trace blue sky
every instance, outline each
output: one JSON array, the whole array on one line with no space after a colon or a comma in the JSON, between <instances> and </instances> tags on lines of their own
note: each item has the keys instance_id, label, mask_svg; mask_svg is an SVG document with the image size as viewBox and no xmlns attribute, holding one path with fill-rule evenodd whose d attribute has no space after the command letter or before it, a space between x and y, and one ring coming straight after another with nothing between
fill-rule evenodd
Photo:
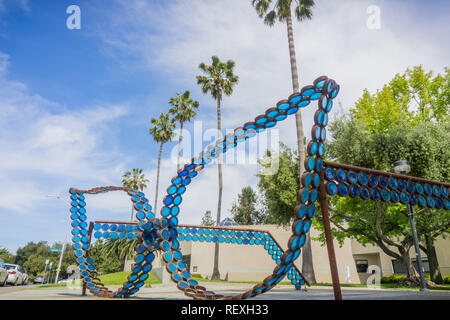
<instances>
[{"instance_id":1,"label":"blue sky","mask_svg":"<svg viewBox=\"0 0 450 320\"><path fill-rule=\"evenodd\" d=\"M268 29L257 16L249 1L236 0L184 1L104 0L89 1L41 0L0 0L0 148L2 156L0 162L0 245L14 252L29 241L62 241L69 211L63 202L45 195L58 194L65 198L70 187L89 188L104 185L120 185L122 173L134 167L143 168L151 183L145 193L153 200L158 147L148 134L151 118L167 111L169 98L188 89L201 106L197 119L204 132L215 127L215 103L211 98L202 94L195 82L199 62L209 62L212 55L218 55L222 60L234 59L240 80L233 95L223 101L223 127L231 129L251 119L291 93L290 74L285 26L280 24ZM313 21L294 24L295 39L301 86L309 84L319 75L329 75L341 84L340 102L344 113L353 105L366 87L373 92L408 67L421 64L428 70L442 72L449 60L449 29L447 18L450 6L446 1L324 1L317 1ZM180 223L198 223L206 209L215 212L217 197L217 171L212 165L198 179L185 196ZM89 219L128 219L130 203L124 194L109 194L87 198ZM228 210L242 187L256 184L256 164L225 166L223 216L230 216ZM161 171L160 200L177 168L171 159L176 142L165 145ZM66 8L74 3L81 8L81 30L69 30L66 26ZM368 30L366 8L376 4L381 10L381 29ZM292 147L295 143L294 122L287 119L280 127L281 139ZM305 134L309 136L313 112L312 108L304 111ZM193 136L195 123L189 123L186 128ZM205 137L203 145L210 143Z\"/></svg>"}]
</instances>

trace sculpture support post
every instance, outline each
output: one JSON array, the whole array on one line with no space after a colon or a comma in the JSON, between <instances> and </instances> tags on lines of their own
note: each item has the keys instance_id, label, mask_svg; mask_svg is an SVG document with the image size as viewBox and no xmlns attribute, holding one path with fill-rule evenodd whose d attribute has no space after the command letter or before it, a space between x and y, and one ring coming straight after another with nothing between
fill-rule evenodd
<instances>
[{"instance_id":1,"label":"sculpture support post","mask_svg":"<svg viewBox=\"0 0 450 320\"><path fill-rule=\"evenodd\" d=\"M326 199L327 194L325 188L324 179L325 167L320 172L319 198L322 213L324 230L325 233L327 249L329 261L332 280L335 300L342 300L342 296L338 273L336 260L331 231L329 216L328 211L328 207Z\"/></svg>"}]
</instances>

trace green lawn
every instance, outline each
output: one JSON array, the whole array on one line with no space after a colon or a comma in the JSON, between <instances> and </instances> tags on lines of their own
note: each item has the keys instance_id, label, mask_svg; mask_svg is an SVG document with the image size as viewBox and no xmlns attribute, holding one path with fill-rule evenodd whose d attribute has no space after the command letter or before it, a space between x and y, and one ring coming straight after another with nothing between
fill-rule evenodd
<instances>
[{"instance_id":1,"label":"green lawn","mask_svg":"<svg viewBox=\"0 0 450 320\"><path fill-rule=\"evenodd\" d=\"M122 285L125 281L126 283L127 279L131 272L129 271L123 271L125 272L120 272L107 274L99 276L99 278L104 285L106 286L117 285ZM144 283L145 283L145 287L149 287L153 284L158 284L161 282L151 273L149 273L149 277L148 278ZM64 287L68 284L64 283L59 283L61 284L49 284L41 285L36 288L45 288L60 287Z\"/></svg>"},{"instance_id":2,"label":"green lawn","mask_svg":"<svg viewBox=\"0 0 450 320\"><path fill-rule=\"evenodd\" d=\"M51 284L47 284L39 285L40 286L33 288L36 289L47 288L62 287L66 287L67 285L67 283L61 283L57 284L49 283Z\"/></svg>"},{"instance_id":3,"label":"green lawn","mask_svg":"<svg viewBox=\"0 0 450 320\"><path fill-rule=\"evenodd\" d=\"M253 284L262 283L259 281L235 281L213 280L205 279L198 275L193 274L193 279L200 282L206 282L239 283L244 283ZM411 287L401 286L391 283L386 284L381 284L380 287L382 289L392 289L409 290L418 291L421 287ZM437 285L433 287L429 287L430 290L435 291L450 291L450 284L445 284L441 285ZM341 287L367 288L367 284L348 284L340 283ZM332 286L332 283L317 283L312 286ZM283 281L278 284L285 285L292 285L290 281Z\"/></svg>"},{"instance_id":4,"label":"green lawn","mask_svg":"<svg viewBox=\"0 0 450 320\"><path fill-rule=\"evenodd\" d=\"M105 286L117 285L121 285L126 282L129 275L130 275L130 271L126 271L124 272L120 272L108 274L103 275L99 277ZM193 279L199 282L233 283L240 283L253 284L262 283L259 281L236 281L214 280L205 279L198 275L194 274ZM390 283L385 284L381 284L380 287L382 289L390 289L409 290L418 291L421 287L410 287L400 286L396 284ZM149 278L145 282L145 286L148 287L154 284L158 284L161 282L151 273L149 273ZM435 291L450 291L450 284L445 284L441 285L437 285L433 287L429 287L430 290ZM342 287L368 288L366 284L341 284L341 288ZM67 285L65 282L61 284L51 284L41 285L36 288L63 287ZM318 283L313 286L332 286L332 283ZM283 285L292 285L290 281L283 281L278 284Z\"/></svg>"},{"instance_id":5,"label":"green lawn","mask_svg":"<svg viewBox=\"0 0 450 320\"><path fill-rule=\"evenodd\" d=\"M127 279L131 272L129 271L123 271L125 272L121 272L106 274L99 277L99 278L105 286L112 285L122 285L125 281L126 283ZM161 282L151 273L149 273L149 275L148 279L144 282L146 286L149 285L154 284L158 284Z\"/></svg>"},{"instance_id":6,"label":"green lawn","mask_svg":"<svg viewBox=\"0 0 450 320\"><path fill-rule=\"evenodd\" d=\"M416 291L420 290L420 286L414 286L410 287L406 286L400 286L396 284L390 283L386 283L388 284L380 284L380 288L383 289L392 289L411 290ZM438 285L431 287L427 288L431 291L450 291L450 284L444 284L442 285ZM343 287L354 287L367 288L367 284L342 284L341 282L340 286ZM332 286L332 284L330 283L316 283L318 284L314 284L314 286Z\"/></svg>"},{"instance_id":7,"label":"green lawn","mask_svg":"<svg viewBox=\"0 0 450 320\"><path fill-rule=\"evenodd\" d=\"M193 279L199 282L209 282L228 283L237 283L256 284L261 283L261 281L234 281L216 280L212 280L203 278L200 276L196 275L192 275L192 279ZM291 285L293 284L289 281L281 281L281 282L277 284L281 285Z\"/></svg>"}]
</instances>

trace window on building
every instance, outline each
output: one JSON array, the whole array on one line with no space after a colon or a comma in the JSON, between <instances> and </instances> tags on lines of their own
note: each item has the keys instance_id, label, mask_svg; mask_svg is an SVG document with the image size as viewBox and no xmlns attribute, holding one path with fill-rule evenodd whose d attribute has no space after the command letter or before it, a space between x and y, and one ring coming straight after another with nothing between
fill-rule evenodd
<instances>
[{"instance_id":1,"label":"window on building","mask_svg":"<svg viewBox=\"0 0 450 320\"><path fill-rule=\"evenodd\" d=\"M190 270L191 266L191 254L187 254L182 256L182 262L186 264L187 271L188 270Z\"/></svg>"},{"instance_id":2,"label":"window on building","mask_svg":"<svg viewBox=\"0 0 450 320\"><path fill-rule=\"evenodd\" d=\"M193 266L193 272L197 272L198 271L198 267L197 266Z\"/></svg>"},{"instance_id":3,"label":"window on building","mask_svg":"<svg viewBox=\"0 0 450 320\"><path fill-rule=\"evenodd\" d=\"M406 274L406 269L403 262L400 260L392 260L393 270L395 274Z\"/></svg>"},{"instance_id":4,"label":"window on building","mask_svg":"<svg viewBox=\"0 0 450 320\"><path fill-rule=\"evenodd\" d=\"M401 274L406 275L406 268L404 264L401 260L392 260L393 268L395 274ZM422 258L422 263L424 270L425 274L430 272L428 259L424 258ZM411 261L416 271L419 272L417 261L414 257Z\"/></svg>"},{"instance_id":5,"label":"window on building","mask_svg":"<svg viewBox=\"0 0 450 320\"><path fill-rule=\"evenodd\" d=\"M429 273L430 271L428 259L424 258L422 258L422 264L424 271L424 273ZM419 272L418 264L416 259L414 258L413 257L412 262L416 271Z\"/></svg>"},{"instance_id":6,"label":"window on building","mask_svg":"<svg viewBox=\"0 0 450 320\"><path fill-rule=\"evenodd\" d=\"M364 259L358 259L354 261L356 262L356 268L358 273L366 273L368 268L368 260Z\"/></svg>"}]
</instances>

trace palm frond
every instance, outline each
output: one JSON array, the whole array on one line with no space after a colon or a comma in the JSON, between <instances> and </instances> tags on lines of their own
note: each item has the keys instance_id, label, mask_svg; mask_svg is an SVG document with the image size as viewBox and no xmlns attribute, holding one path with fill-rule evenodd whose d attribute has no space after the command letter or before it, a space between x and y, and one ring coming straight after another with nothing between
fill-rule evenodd
<instances>
[{"instance_id":1,"label":"palm frond","mask_svg":"<svg viewBox=\"0 0 450 320\"><path fill-rule=\"evenodd\" d=\"M252 4L255 8L259 16L259 17L263 17L266 13L270 5L271 1L272 0L253 0L252 3ZM255 4L256 2L256 6Z\"/></svg>"},{"instance_id":2,"label":"palm frond","mask_svg":"<svg viewBox=\"0 0 450 320\"><path fill-rule=\"evenodd\" d=\"M268 14L265 15L264 19L264 23L270 26L273 26L275 24L275 20L277 16L276 12L275 10L271 10Z\"/></svg>"},{"instance_id":3,"label":"palm frond","mask_svg":"<svg viewBox=\"0 0 450 320\"><path fill-rule=\"evenodd\" d=\"M222 96L222 91L229 96L232 92L232 88L237 82L238 77L234 75L233 70L235 65L234 61L230 60L223 62L216 56L212 56L212 65L208 66L201 62L202 67L201 69L205 75L197 76L197 84L201 85L202 92L205 94L209 92L215 100L221 100Z\"/></svg>"},{"instance_id":4,"label":"palm frond","mask_svg":"<svg viewBox=\"0 0 450 320\"><path fill-rule=\"evenodd\" d=\"M312 19L312 6L314 6L314 1L312 1L312 5L309 6L304 4L301 4L295 8L295 15L298 21L302 21L308 19Z\"/></svg>"}]
</instances>

